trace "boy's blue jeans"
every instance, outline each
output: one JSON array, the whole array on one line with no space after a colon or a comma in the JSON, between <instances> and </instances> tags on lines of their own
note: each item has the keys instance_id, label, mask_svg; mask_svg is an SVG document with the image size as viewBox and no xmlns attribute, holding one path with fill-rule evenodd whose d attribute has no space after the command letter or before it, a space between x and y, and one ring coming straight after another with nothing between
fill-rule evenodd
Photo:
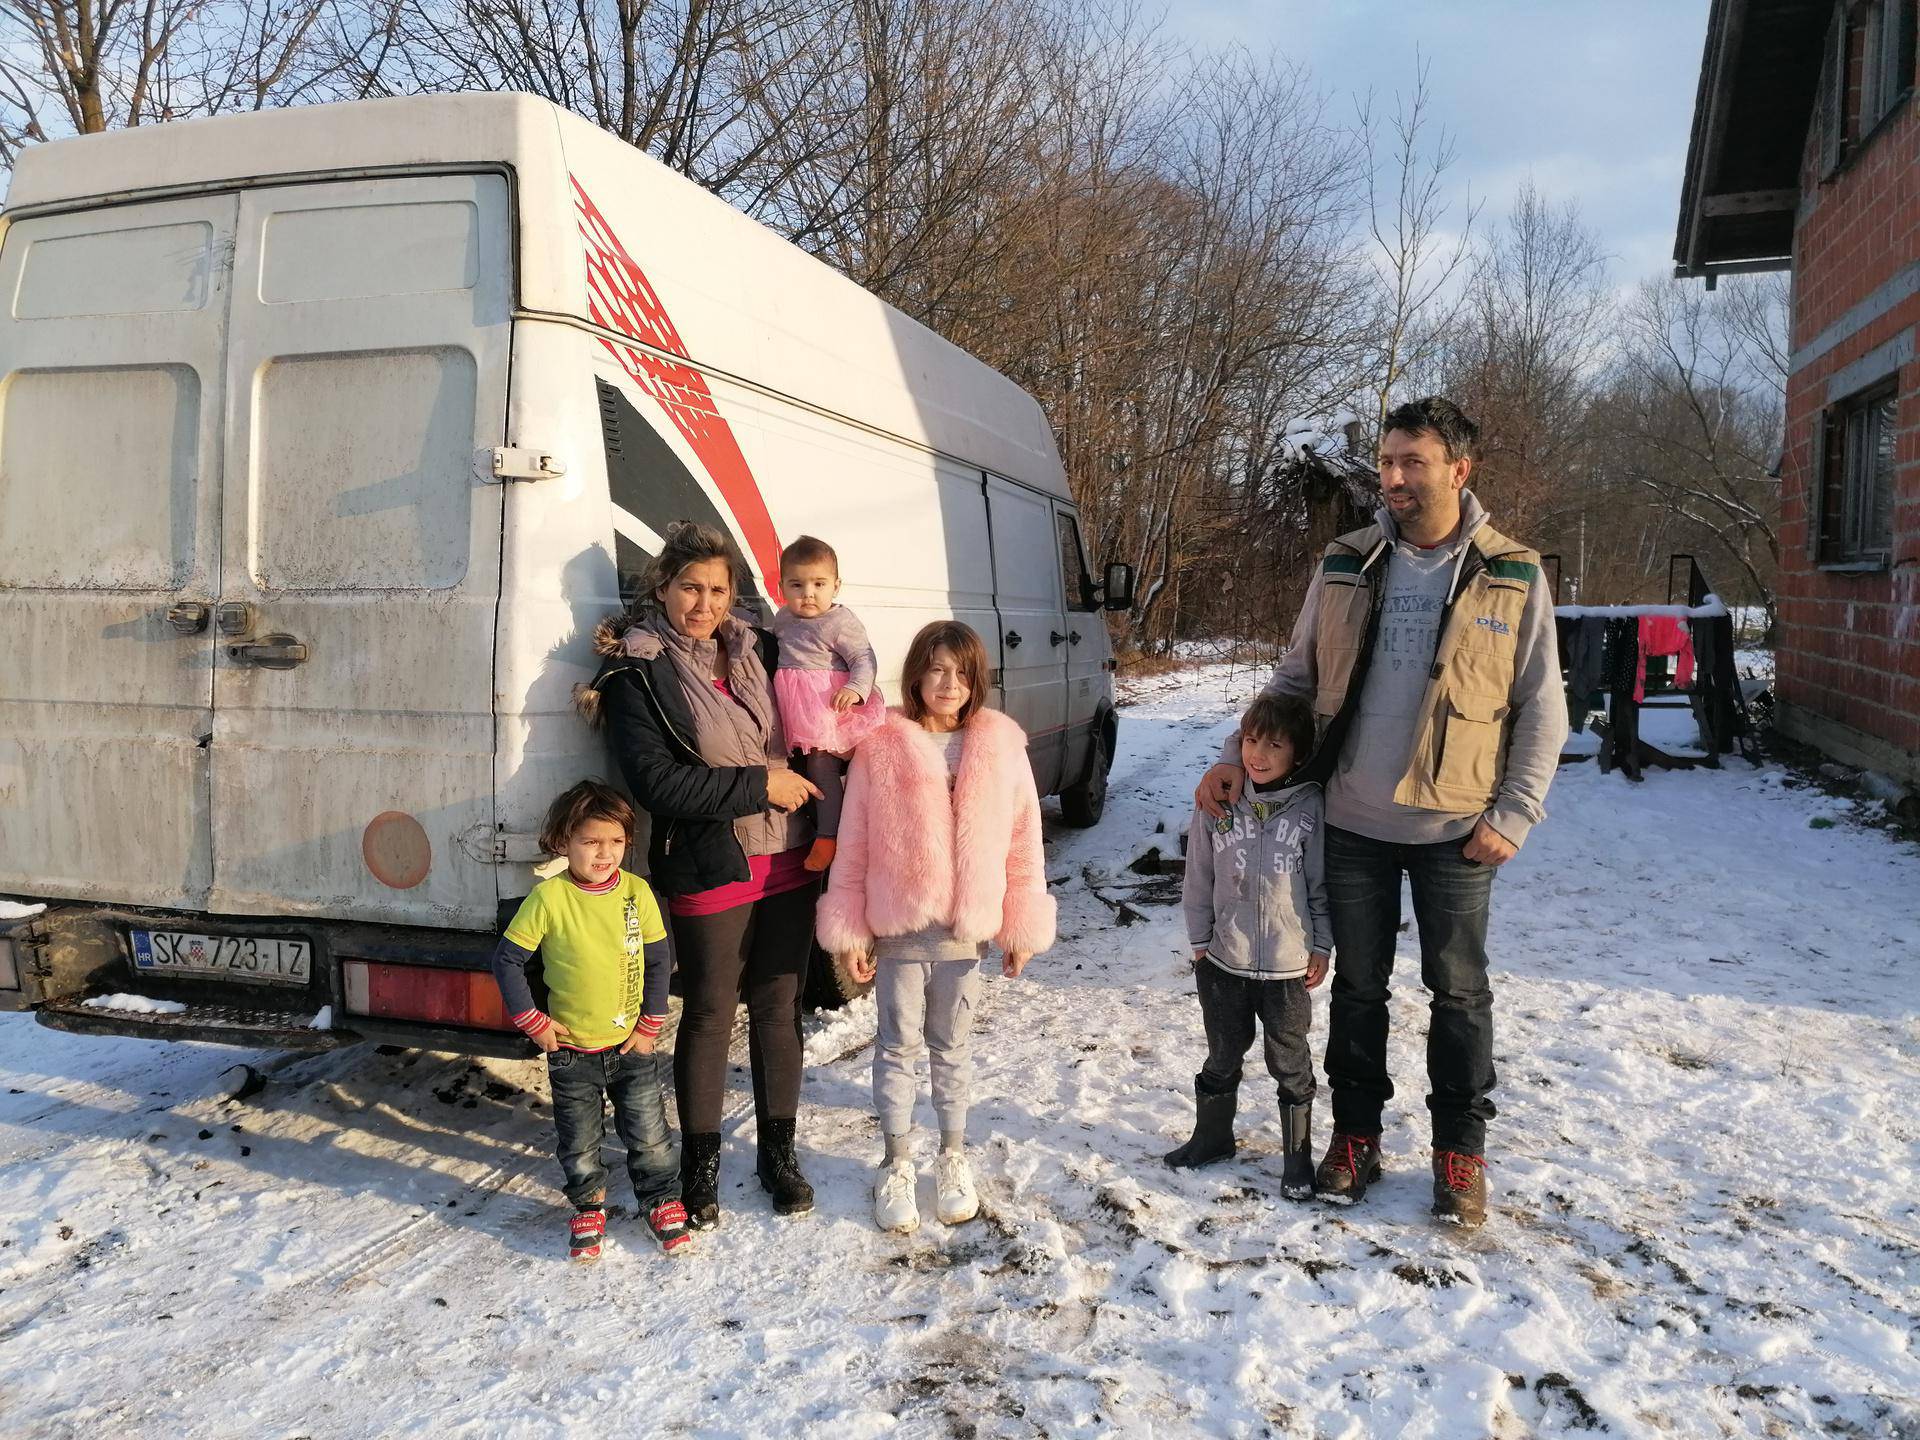
<instances>
[{"instance_id":1,"label":"boy's blue jeans","mask_svg":"<svg viewBox=\"0 0 1920 1440\"><path fill-rule=\"evenodd\" d=\"M662 1079L670 1060L658 1054L620 1053L618 1047L598 1052L555 1051L547 1056L560 1164L564 1174L566 1198L578 1208L602 1202L608 1177L600 1154L605 1131L603 1096L612 1102L616 1132L626 1148L629 1173L642 1216L660 1204L680 1198L679 1164L670 1143Z\"/></svg>"},{"instance_id":2,"label":"boy's blue jeans","mask_svg":"<svg viewBox=\"0 0 1920 1440\"><path fill-rule=\"evenodd\" d=\"M1395 845L1328 825L1325 840L1326 880L1335 953L1326 1059L1335 1130L1358 1135L1379 1135L1384 1107L1395 1091L1388 1073L1389 989L1400 923L1402 876L1410 883L1421 958L1421 978L1431 997L1426 1059L1434 1146L1482 1154L1487 1122L1495 1117L1492 1004L1485 939L1495 868L1464 859L1464 839L1423 845Z\"/></svg>"}]
</instances>

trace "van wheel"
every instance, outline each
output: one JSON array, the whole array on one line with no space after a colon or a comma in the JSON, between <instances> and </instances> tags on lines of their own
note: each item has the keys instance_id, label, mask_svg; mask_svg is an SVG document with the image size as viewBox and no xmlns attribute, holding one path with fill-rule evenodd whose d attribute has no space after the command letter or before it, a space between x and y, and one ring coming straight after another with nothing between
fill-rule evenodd
<instances>
[{"instance_id":1,"label":"van wheel","mask_svg":"<svg viewBox=\"0 0 1920 1440\"><path fill-rule=\"evenodd\" d=\"M836 1010L865 994L872 988L872 982L861 982L854 980L838 957L829 954L816 945L812 952L803 1000L805 1007L812 1011Z\"/></svg>"},{"instance_id":2,"label":"van wheel","mask_svg":"<svg viewBox=\"0 0 1920 1440\"><path fill-rule=\"evenodd\" d=\"M1062 813L1067 824L1076 828L1090 828L1098 823L1103 814L1107 796L1108 772L1111 762L1104 733L1097 730L1094 735L1088 770L1083 779L1061 791Z\"/></svg>"}]
</instances>

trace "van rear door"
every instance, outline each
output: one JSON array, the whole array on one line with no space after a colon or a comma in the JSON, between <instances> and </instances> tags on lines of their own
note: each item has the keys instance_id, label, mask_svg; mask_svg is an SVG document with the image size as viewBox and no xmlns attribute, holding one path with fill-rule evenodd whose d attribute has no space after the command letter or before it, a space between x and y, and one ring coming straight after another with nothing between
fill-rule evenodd
<instances>
[{"instance_id":1,"label":"van rear door","mask_svg":"<svg viewBox=\"0 0 1920 1440\"><path fill-rule=\"evenodd\" d=\"M504 443L512 296L508 193L503 176L481 174L383 179L245 191L240 198L226 373L230 404L222 514L222 578L214 620L211 910L227 913L298 914L469 928L495 924L492 678L502 532L502 489L476 475L476 456Z\"/></svg>"},{"instance_id":2,"label":"van rear door","mask_svg":"<svg viewBox=\"0 0 1920 1440\"><path fill-rule=\"evenodd\" d=\"M230 194L15 220L0 245L0 561L0 891L199 909L205 904L212 875L209 750L214 658L210 611L218 583L225 321L237 202Z\"/></svg>"},{"instance_id":3,"label":"van rear door","mask_svg":"<svg viewBox=\"0 0 1920 1440\"><path fill-rule=\"evenodd\" d=\"M1068 643L1051 503L1044 495L991 475L986 480L996 599L1000 624L999 647L988 643L989 655L998 655L1005 711L1027 731L1029 754L1041 794L1053 794L1060 784L1066 708L1067 652Z\"/></svg>"}]
</instances>

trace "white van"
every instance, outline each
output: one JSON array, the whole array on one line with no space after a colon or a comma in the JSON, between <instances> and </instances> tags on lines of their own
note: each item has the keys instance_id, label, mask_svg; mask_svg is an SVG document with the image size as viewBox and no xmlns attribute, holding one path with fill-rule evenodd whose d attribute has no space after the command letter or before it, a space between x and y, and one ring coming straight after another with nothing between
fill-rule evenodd
<instances>
[{"instance_id":1,"label":"white van","mask_svg":"<svg viewBox=\"0 0 1920 1440\"><path fill-rule=\"evenodd\" d=\"M572 687L595 672L589 636L677 518L726 527L771 595L782 542L809 531L838 548L849 603L869 625L891 694L910 635L930 618L960 616L988 639L1000 704L1028 730L1037 781L1081 825L1099 818L1115 726L1105 608L1125 606L1133 575L1118 564L1095 584L1047 420L1020 388L678 175L546 101L494 95L385 100L172 124L36 146L19 159L0 230L0 895L45 898L45 913L0 925L0 1002L62 1029L308 1047L365 1037L481 1053L523 1054L486 967L502 910L530 889L541 813L559 789L611 765L572 707Z\"/></svg>"}]
</instances>

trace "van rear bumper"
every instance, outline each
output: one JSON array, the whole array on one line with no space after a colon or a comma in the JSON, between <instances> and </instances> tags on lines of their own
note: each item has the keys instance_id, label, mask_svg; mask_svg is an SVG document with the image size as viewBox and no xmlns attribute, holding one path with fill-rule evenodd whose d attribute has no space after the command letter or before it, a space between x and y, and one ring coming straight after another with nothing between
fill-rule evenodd
<instances>
[{"instance_id":1,"label":"van rear bumper","mask_svg":"<svg viewBox=\"0 0 1920 1440\"><path fill-rule=\"evenodd\" d=\"M154 1013L95 1007L76 1000L43 1004L33 1012L40 1024L68 1033L209 1042L259 1049L319 1052L358 1042L362 1037L354 1031L314 1029L304 1015L215 1005L190 1005L178 1012Z\"/></svg>"}]
</instances>

